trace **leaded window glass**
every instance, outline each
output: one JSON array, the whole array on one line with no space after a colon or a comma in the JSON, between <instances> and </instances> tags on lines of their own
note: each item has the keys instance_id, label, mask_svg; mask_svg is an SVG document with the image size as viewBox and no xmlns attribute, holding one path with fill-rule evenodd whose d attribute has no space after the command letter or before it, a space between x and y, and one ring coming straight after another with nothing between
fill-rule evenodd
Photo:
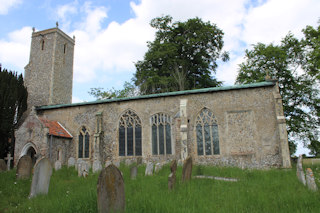
<instances>
[{"instance_id":1,"label":"leaded window glass","mask_svg":"<svg viewBox=\"0 0 320 213\"><path fill-rule=\"evenodd\" d=\"M218 127L216 119L212 112L208 109L204 107L199 114L196 119L196 129L197 149L198 155L216 155L220 154L219 146L219 142Z\"/></svg>"},{"instance_id":2,"label":"leaded window glass","mask_svg":"<svg viewBox=\"0 0 320 213\"><path fill-rule=\"evenodd\" d=\"M141 156L142 154L142 145L141 122L140 118L136 115L136 113L130 110L127 110L121 117L119 123L119 155L122 156Z\"/></svg>"},{"instance_id":3,"label":"leaded window glass","mask_svg":"<svg viewBox=\"0 0 320 213\"><path fill-rule=\"evenodd\" d=\"M82 127L79 134L78 149L78 158L89 158L90 148L90 137L89 133L85 127Z\"/></svg>"},{"instance_id":4,"label":"leaded window glass","mask_svg":"<svg viewBox=\"0 0 320 213\"><path fill-rule=\"evenodd\" d=\"M159 114L154 114L151 118L151 123L152 143L152 154L155 155L161 155L172 154L171 135L171 130L172 120L170 116L163 113L157 113Z\"/></svg>"}]
</instances>

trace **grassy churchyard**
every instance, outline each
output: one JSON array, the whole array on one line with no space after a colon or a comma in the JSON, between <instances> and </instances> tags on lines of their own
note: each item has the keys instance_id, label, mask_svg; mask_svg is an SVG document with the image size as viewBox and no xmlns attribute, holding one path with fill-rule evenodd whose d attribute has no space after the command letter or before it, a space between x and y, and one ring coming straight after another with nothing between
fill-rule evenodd
<instances>
[{"instance_id":1,"label":"grassy churchyard","mask_svg":"<svg viewBox=\"0 0 320 213\"><path fill-rule=\"evenodd\" d=\"M177 181L175 189L171 191L168 190L168 176L170 172L169 165L164 166L158 173L152 176L144 176L145 166L138 167L138 174L135 180L130 180L130 168L121 164L120 169L123 173L125 186L126 212L184 212L260 212L320 212L320 191L313 192L297 180L295 168L287 170L278 169L262 170L242 170L238 168L226 168L197 166L193 167L193 175L203 175L234 178L238 178L239 182L232 182L209 179L193 179L185 184L181 182L182 167L178 167L177 173ZM97 186L98 174L89 173L88 177L78 177L75 168L62 167L60 171L53 171L48 195L40 195L28 200L31 182L31 178L26 180L15 180L15 170L0 173L0 212L55 212L73 212L97 212ZM309 165L312 169L316 178L316 182L320 187L320 165Z\"/></svg>"}]
</instances>

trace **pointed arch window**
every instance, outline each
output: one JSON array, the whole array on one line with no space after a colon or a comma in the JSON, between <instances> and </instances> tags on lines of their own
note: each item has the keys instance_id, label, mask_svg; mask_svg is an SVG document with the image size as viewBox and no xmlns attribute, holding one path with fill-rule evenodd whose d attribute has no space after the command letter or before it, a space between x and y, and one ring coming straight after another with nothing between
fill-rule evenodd
<instances>
[{"instance_id":1,"label":"pointed arch window","mask_svg":"<svg viewBox=\"0 0 320 213\"><path fill-rule=\"evenodd\" d=\"M89 158L90 148L90 136L88 130L84 127L82 127L79 133L78 151L78 158Z\"/></svg>"},{"instance_id":2,"label":"pointed arch window","mask_svg":"<svg viewBox=\"0 0 320 213\"><path fill-rule=\"evenodd\" d=\"M157 113L159 114L154 114L151 118L151 122L152 142L152 154L155 155L163 155L172 154L171 139L171 128L172 120L170 116L166 114L162 113Z\"/></svg>"},{"instance_id":3,"label":"pointed arch window","mask_svg":"<svg viewBox=\"0 0 320 213\"><path fill-rule=\"evenodd\" d=\"M138 117L136 113L130 110L127 110L121 117L119 123L119 156L141 156L142 154L142 148L141 144L142 138L141 125L141 121L139 117Z\"/></svg>"},{"instance_id":4,"label":"pointed arch window","mask_svg":"<svg viewBox=\"0 0 320 213\"><path fill-rule=\"evenodd\" d=\"M201 110L196 119L196 131L197 145L197 149L198 155L216 155L220 154L219 143L218 127L216 119L212 112L209 109L205 108Z\"/></svg>"}]
</instances>

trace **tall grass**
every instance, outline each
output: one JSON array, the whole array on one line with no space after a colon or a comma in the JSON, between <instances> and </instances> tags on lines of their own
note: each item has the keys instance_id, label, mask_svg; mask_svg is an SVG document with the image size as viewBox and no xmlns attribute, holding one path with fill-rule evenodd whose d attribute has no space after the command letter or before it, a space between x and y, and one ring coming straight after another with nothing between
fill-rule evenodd
<instances>
[{"instance_id":1,"label":"tall grass","mask_svg":"<svg viewBox=\"0 0 320 213\"><path fill-rule=\"evenodd\" d=\"M320 212L320 193L310 191L297 180L294 169L284 170L273 169L269 170L243 170L236 168L229 168L194 166L193 175L201 174L214 176L238 178L239 182L230 182L208 179L193 179L187 183L181 183L181 176L182 168L178 166L177 175L177 184L173 191L168 190L167 182L170 171L168 164L157 175L144 177L145 166L138 167L138 177L134 180L130 180L130 168L123 165L119 168L123 173L125 183L126 205L126 212L249 212ZM98 174L90 174L87 178L77 177L77 172L72 168L63 167L60 171L53 172L48 195L42 195L31 199L27 198L29 193L31 180L15 181L15 171L0 173L0 212L97 212L96 196L96 187ZM319 177L318 167L313 168L317 180Z\"/></svg>"}]
</instances>

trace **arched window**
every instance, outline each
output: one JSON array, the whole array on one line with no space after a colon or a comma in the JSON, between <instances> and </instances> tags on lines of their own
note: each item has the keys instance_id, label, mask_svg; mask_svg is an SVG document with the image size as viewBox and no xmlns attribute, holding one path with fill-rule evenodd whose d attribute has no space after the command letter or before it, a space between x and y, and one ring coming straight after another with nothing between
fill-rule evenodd
<instances>
[{"instance_id":1,"label":"arched window","mask_svg":"<svg viewBox=\"0 0 320 213\"><path fill-rule=\"evenodd\" d=\"M136 113L130 110L127 110L121 117L119 123L119 155L122 156L141 156L142 154L142 148L141 143L142 139L141 128L141 121L139 117L138 117Z\"/></svg>"},{"instance_id":2,"label":"arched window","mask_svg":"<svg viewBox=\"0 0 320 213\"><path fill-rule=\"evenodd\" d=\"M78 151L78 158L89 158L90 142L90 138L88 130L84 127L82 127L79 134Z\"/></svg>"},{"instance_id":3,"label":"arched window","mask_svg":"<svg viewBox=\"0 0 320 213\"><path fill-rule=\"evenodd\" d=\"M198 155L213 155L220 154L219 146L219 142L218 127L216 119L213 114L209 109L205 108L201 110L196 119L196 127L197 147Z\"/></svg>"},{"instance_id":4,"label":"arched window","mask_svg":"<svg viewBox=\"0 0 320 213\"><path fill-rule=\"evenodd\" d=\"M152 141L152 154L155 155L159 155L172 154L171 139L171 128L172 120L170 116L163 113L159 113L154 115L151 117L151 121Z\"/></svg>"}]
</instances>

